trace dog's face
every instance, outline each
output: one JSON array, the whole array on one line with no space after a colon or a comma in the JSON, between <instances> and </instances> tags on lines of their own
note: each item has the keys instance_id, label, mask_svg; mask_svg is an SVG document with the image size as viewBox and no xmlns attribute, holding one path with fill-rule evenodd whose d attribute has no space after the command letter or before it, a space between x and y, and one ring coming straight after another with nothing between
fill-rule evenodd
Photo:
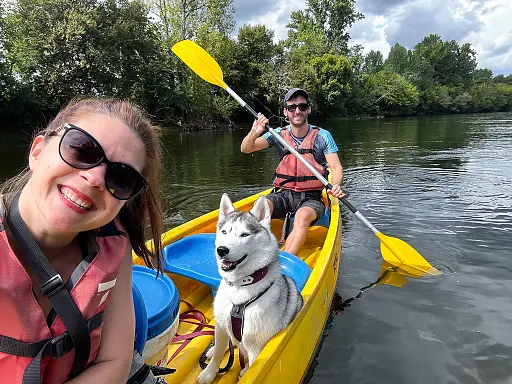
<instances>
[{"instance_id":1,"label":"dog's face","mask_svg":"<svg viewBox=\"0 0 512 384\"><path fill-rule=\"evenodd\" d=\"M221 276L230 276L234 278L246 276L269 264L277 259L278 249L276 240L270 229L271 213L266 199L263 195L257 200L250 212L241 212L236 210L228 196L224 194L221 200L215 243L217 260Z\"/></svg>"}]
</instances>

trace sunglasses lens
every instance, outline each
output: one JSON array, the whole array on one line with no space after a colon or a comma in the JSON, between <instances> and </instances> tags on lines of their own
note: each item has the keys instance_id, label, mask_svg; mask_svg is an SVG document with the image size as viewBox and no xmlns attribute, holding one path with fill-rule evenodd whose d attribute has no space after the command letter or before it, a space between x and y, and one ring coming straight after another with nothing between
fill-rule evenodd
<instances>
[{"instance_id":1,"label":"sunglasses lens","mask_svg":"<svg viewBox=\"0 0 512 384\"><path fill-rule=\"evenodd\" d=\"M112 195L118 199L125 200L134 196L144 188L145 184L143 177L134 169L122 163L110 163L105 178L106 186Z\"/></svg>"},{"instance_id":2,"label":"sunglasses lens","mask_svg":"<svg viewBox=\"0 0 512 384\"><path fill-rule=\"evenodd\" d=\"M302 104L291 104L286 106L287 110L292 113L296 111L297 107L298 107L300 111L304 112L305 111L309 108L309 104L305 103L300 103Z\"/></svg>"},{"instance_id":3,"label":"sunglasses lens","mask_svg":"<svg viewBox=\"0 0 512 384\"><path fill-rule=\"evenodd\" d=\"M63 136L60 143L60 153L63 160L71 166L80 169L85 169L90 168L101 161L103 157L103 150L93 139L81 131L74 129L69 129Z\"/></svg>"}]
</instances>

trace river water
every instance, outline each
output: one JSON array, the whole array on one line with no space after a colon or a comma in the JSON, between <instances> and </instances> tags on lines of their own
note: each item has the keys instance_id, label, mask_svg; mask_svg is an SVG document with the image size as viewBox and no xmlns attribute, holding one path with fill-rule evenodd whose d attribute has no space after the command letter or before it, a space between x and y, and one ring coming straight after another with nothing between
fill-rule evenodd
<instances>
[{"instance_id":1,"label":"river water","mask_svg":"<svg viewBox=\"0 0 512 384\"><path fill-rule=\"evenodd\" d=\"M308 376L310 383L370 383L389 384L412 383L512 383L512 167L512 113L330 122L322 125L331 131L340 148L340 157L345 170L344 184L349 193L349 201L358 209L383 233L407 241L444 274L422 279L406 279L394 284L374 284L379 279L382 259L377 238L347 210L343 209L343 247L339 281L332 311L319 352ZM238 149L246 131L240 129L215 133L182 133L172 130L164 134L166 171L164 190L166 226L171 228L218 207L221 194L226 191L234 201L248 196L269 186L278 159L273 149L245 156ZM0 134L0 178L5 178L25 163L30 134Z\"/></svg>"}]
</instances>

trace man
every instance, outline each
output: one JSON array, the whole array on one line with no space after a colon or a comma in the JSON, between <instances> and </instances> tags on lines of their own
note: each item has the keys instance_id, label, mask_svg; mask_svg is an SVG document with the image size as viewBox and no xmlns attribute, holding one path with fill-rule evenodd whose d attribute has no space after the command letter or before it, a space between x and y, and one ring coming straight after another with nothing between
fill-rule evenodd
<instances>
[{"instance_id":1,"label":"man","mask_svg":"<svg viewBox=\"0 0 512 384\"><path fill-rule=\"evenodd\" d=\"M268 132L260 136L266 130L265 126L269 120L263 115L258 113L258 119L253 123L252 128L242 142L241 150L244 154L261 150L275 145L282 159L277 168L274 183L275 189L267 197L272 213L272 218L284 218L288 214L295 214L293 229L286 241L284 250L296 255L305 241L309 226L323 214L325 207L322 198L323 185L304 165ZM284 114L290 122L289 126L274 130L279 134L310 162L322 175L327 176L326 166L330 169L333 188L328 192L339 199L344 196L340 187L343 176L343 169L337 153L338 149L331 134L324 129L312 126L308 122L308 117L311 112L308 92L299 88L293 88L287 92L284 98Z\"/></svg>"}]
</instances>

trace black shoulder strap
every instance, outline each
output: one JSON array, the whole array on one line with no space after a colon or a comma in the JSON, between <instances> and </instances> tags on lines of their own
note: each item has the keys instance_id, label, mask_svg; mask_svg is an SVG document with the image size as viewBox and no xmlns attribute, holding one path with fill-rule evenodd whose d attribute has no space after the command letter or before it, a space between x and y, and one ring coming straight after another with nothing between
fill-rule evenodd
<instances>
[{"instance_id":1,"label":"black shoulder strap","mask_svg":"<svg viewBox=\"0 0 512 384\"><path fill-rule=\"evenodd\" d=\"M23 257L37 277L41 286L40 288L43 295L50 299L53 307L63 322L72 339L75 349L75 355L69 379L73 378L84 370L88 361L90 353L90 337L88 327L82 313L65 287L63 279L55 270L40 249L20 215L18 204L20 194L18 193L8 210L7 221L21 253L20 257ZM40 362L42 356L37 356L29 365L24 373L23 384L41 383Z\"/></svg>"}]
</instances>

